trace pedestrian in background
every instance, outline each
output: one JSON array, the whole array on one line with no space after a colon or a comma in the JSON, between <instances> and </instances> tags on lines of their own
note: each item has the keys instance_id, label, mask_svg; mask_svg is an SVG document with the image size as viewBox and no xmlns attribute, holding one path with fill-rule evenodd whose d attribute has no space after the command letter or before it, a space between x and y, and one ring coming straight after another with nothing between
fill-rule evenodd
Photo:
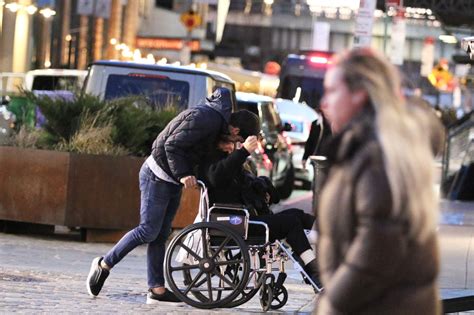
<instances>
[{"instance_id":1,"label":"pedestrian in background","mask_svg":"<svg viewBox=\"0 0 474 315\"><path fill-rule=\"evenodd\" d=\"M433 156L429 133L423 131L424 125L417 122L416 115L412 115L401 95L400 82L396 69L384 58L369 49L356 49L336 56L325 77L322 109L330 123L334 135L328 156L330 163L329 175L321 194L319 209L319 232L318 249L321 277L325 289L320 299L316 310L317 314L439 314L440 310L437 282L439 267L439 253L436 229L438 203L433 188Z\"/></svg>"},{"instance_id":2,"label":"pedestrian in background","mask_svg":"<svg viewBox=\"0 0 474 315\"><path fill-rule=\"evenodd\" d=\"M324 155L325 150L324 146L326 145L330 138L332 133L330 126L322 111L319 108L317 111L319 115L318 119L314 120L311 125L309 134L305 146L304 153L302 159L302 163L303 167L306 167L306 163L309 156L314 155Z\"/></svg>"},{"instance_id":3,"label":"pedestrian in background","mask_svg":"<svg viewBox=\"0 0 474 315\"><path fill-rule=\"evenodd\" d=\"M171 231L171 226L180 202L182 187L194 187L197 183L194 173L194 169L200 162L206 152L222 134L230 133L238 133L238 129L228 125L232 109L231 91L219 87L205 103L184 111L174 118L158 136L152 147L152 153L142 166L139 175L139 181L141 194L140 217L140 225L127 233L104 257L97 257L93 260L87 280L87 289L89 294L93 296L98 295L111 269L124 258L127 254L138 246L147 243L147 274L149 291L147 297L147 304L158 302L181 302L172 292L165 288L165 282L163 270L163 264L165 252L165 243Z\"/></svg>"}]
</instances>

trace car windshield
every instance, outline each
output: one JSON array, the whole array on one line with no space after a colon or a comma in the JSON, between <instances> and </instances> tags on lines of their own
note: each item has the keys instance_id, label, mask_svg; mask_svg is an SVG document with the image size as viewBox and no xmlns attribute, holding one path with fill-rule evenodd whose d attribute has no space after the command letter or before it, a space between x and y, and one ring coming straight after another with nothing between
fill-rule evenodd
<instances>
[{"instance_id":1,"label":"car windshield","mask_svg":"<svg viewBox=\"0 0 474 315\"><path fill-rule=\"evenodd\" d=\"M250 101L246 101L238 100L238 109L240 110L245 109L250 111L259 116L261 120L261 127L264 133L278 132L278 128L281 124L279 116L272 102L261 102L259 103Z\"/></svg>"},{"instance_id":2,"label":"car windshield","mask_svg":"<svg viewBox=\"0 0 474 315\"><path fill-rule=\"evenodd\" d=\"M293 99L299 86L301 89L301 93L300 102L304 102L313 108L319 108L319 104L324 91L323 84L323 78L317 78L297 76L290 75L285 77L283 81L281 97L287 99Z\"/></svg>"},{"instance_id":3,"label":"car windshield","mask_svg":"<svg viewBox=\"0 0 474 315\"><path fill-rule=\"evenodd\" d=\"M38 75L33 78L32 90L47 90L51 91L56 90L73 90L77 87L78 81L78 76L68 76L46 75Z\"/></svg>"},{"instance_id":4,"label":"car windshield","mask_svg":"<svg viewBox=\"0 0 474 315\"><path fill-rule=\"evenodd\" d=\"M172 105L178 107L179 110L187 108L189 97L189 83L184 81L172 80L166 77L150 75L109 75L107 82L104 99L108 100L122 97L135 96L141 96L145 97L147 103L154 111Z\"/></svg>"},{"instance_id":5,"label":"car windshield","mask_svg":"<svg viewBox=\"0 0 474 315\"><path fill-rule=\"evenodd\" d=\"M261 122L262 126L262 130L265 132L278 132L278 128L280 124L280 120L277 112L276 111L272 102L264 102L260 103L260 108L262 116L262 120Z\"/></svg>"}]
</instances>

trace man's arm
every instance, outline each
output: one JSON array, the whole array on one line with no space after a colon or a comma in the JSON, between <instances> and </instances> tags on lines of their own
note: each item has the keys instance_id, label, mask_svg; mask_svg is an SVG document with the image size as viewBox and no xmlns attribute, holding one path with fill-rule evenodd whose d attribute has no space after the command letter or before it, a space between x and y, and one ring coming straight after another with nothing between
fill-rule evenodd
<instances>
[{"instance_id":1,"label":"man's arm","mask_svg":"<svg viewBox=\"0 0 474 315\"><path fill-rule=\"evenodd\" d=\"M205 116L210 114L212 115L211 111L204 112L200 110L196 110L186 117L167 139L164 145L169 166L171 171L176 178L180 180L185 177L194 176L193 167L189 151L193 147L208 142L209 137L214 136L220 132L222 123L212 125L213 119ZM216 116L220 117L218 113L215 113Z\"/></svg>"},{"instance_id":2,"label":"man's arm","mask_svg":"<svg viewBox=\"0 0 474 315\"><path fill-rule=\"evenodd\" d=\"M242 167L250 153L243 147L242 148L233 152L226 157L222 159L215 161L209 161L205 168L206 169L205 174L206 177L209 181L212 186L217 187L223 185L227 185L231 181L242 171Z\"/></svg>"}]
</instances>

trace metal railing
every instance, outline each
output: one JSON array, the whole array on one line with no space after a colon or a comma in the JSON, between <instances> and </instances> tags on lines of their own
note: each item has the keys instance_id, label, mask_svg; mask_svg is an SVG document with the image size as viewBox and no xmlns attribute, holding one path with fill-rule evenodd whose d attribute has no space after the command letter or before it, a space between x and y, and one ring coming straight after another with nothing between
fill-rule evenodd
<instances>
[{"instance_id":1,"label":"metal railing","mask_svg":"<svg viewBox=\"0 0 474 315\"><path fill-rule=\"evenodd\" d=\"M449 184L453 178L463 165L468 165L474 162L474 113L471 113L467 118L462 120L461 123L455 125L449 128L446 141L442 164L442 184L445 188L444 193L448 194L452 188L450 184Z\"/></svg>"}]
</instances>

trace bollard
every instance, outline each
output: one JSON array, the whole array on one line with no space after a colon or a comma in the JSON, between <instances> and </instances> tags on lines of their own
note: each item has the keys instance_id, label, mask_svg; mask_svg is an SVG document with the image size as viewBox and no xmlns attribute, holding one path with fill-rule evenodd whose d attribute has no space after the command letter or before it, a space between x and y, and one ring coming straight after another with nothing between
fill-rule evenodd
<instances>
[{"instance_id":1,"label":"bollard","mask_svg":"<svg viewBox=\"0 0 474 315\"><path fill-rule=\"evenodd\" d=\"M314 155L309 157L310 162L313 168L314 174L312 185L312 190L313 194L312 201L312 205L313 213L317 214L316 211L319 194L326 177L327 167L327 158L324 156Z\"/></svg>"}]
</instances>

